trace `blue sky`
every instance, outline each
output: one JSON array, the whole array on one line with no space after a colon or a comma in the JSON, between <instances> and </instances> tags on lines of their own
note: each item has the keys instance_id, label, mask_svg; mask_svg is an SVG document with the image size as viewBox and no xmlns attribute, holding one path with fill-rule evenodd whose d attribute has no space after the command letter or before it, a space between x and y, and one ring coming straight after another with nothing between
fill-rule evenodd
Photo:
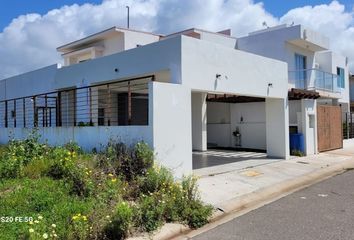
<instances>
[{"instance_id":1,"label":"blue sky","mask_svg":"<svg viewBox=\"0 0 354 240\"><path fill-rule=\"evenodd\" d=\"M257 1L257 0L254 2L263 2L266 10L274 15L274 16L279 17L283 15L289 11L291 9L308 5L328 4L333 1L329 0L326 1L322 0L277 0L279 1L273 0L267 0ZM354 1L352 0L339 0L340 3L345 5L348 10L352 9L354 5Z\"/></svg>"},{"instance_id":2,"label":"blue sky","mask_svg":"<svg viewBox=\"0 0 354 240\"><path fill-rule=\"evenodd\" d=\"M1 3L2 5L0 9L0 29L2 29L8 25L12 19L20 15L28 13L35 13L44 14L50 10L55 8L59 8L64 5L70 5L75 3L79 4L90 3L94 3L98 4L102 2L101 0L49 0L45 1L41 0L14 0L8 1L6 0ZM283 1L267 0L263 0L261 1L255 0L255 2L263 2L266 10L275 16L279 17L283 15L291 9L298 7L304 6L309 4L314 5L323 4L323 3L327 4L332 1L316 0L287 0ZM339 0L339 2L345 5L348 10L352 9L354 5L353 0Z\"/></svg>"},{"instance_id":3,"label":"blue sky","mask_svg":"<svg viewBox=\"0 0 354 240\"><path fill-rule=\"evenodd\" d=\"M17 17L17 16L29 13L35 13L44 14L52 9L59 8L65 5L69 5L77 3L77 4L92 3L101 3L101 0L10 0L2 1L0 11L0 29L2 29L10 23L12 19Z\"/></svg>"}]
</instances>

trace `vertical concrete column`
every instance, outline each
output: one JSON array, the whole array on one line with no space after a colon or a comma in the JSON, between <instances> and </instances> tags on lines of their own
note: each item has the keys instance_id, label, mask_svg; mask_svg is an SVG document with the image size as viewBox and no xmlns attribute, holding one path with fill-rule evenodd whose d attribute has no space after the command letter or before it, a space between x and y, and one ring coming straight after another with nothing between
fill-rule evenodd
<instances>
[{"instance_id":1,"label":"vertical concrete column","mask_svg":"<svg viewBox=\"0 0 354 240\"><path fill-rule=\"evenodd\" d=\"M317 129L316 108L316 100L312 99L302 99L301 102L301 127L302 125L301 131L304 135L305 155L312 155L317 153Z\"/></svg>"},{"instance_id":2,"label":"vertical concrete column","mask_svg":"<svg viewBox=\"0 0 354 240\"><path fill-rule=\"evenodd\" d=\"M266 132L267 150L267 154L269 157L273 157L287 159L289 158L289 126L288 103L288 99L280 99L266 98Z\"/></svg>"},{"instance_id":3,"label":"vertical concrete column","mask_svg":"<svg viewBox=\"0 0 354 240\"><path fill-rule=\"evenodd\" d=\"M175 177L179 178L192 172L192 145L191 122L191 91L190 89L178 84L163 83L157 82L151 82L149 85L149 124L152 129L152 146L156 155L156 160L161 164L171 169Z\"/></svg>"},{"instance_id":4,"label":"vertical concrete column","mask_svg":"<svg viewBox=\"0 0 354 240\"><path fill-rule=\"evenodd\" d=\"M207 93L194 93L193 91L192 96L192 144L193 150L202 151L206 151L207 149L207 105L206 101Z\"/></svg>"}]
</instances>

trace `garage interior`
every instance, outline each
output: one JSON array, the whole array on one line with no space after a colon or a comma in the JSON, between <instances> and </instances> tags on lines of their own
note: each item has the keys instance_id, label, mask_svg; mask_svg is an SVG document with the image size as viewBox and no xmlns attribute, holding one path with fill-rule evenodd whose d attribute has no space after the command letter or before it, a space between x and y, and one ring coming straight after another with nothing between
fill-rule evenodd
<instances>
[{"instance_id":1,"label":"garage interior","mask_svg":"<svg viewBox=\"0 0 354 240\"><path fill-rule=\"evenodd\" d=\"M267 159L266 148L266 118L265 99L261 98L226 94L206 94L206 130L205 128L207 143L207 150L202 151L193 147L193 169L198 169L250 160L258 160ZM258 163L262 165L262 160Z\"/></svg>"}]
</instances>

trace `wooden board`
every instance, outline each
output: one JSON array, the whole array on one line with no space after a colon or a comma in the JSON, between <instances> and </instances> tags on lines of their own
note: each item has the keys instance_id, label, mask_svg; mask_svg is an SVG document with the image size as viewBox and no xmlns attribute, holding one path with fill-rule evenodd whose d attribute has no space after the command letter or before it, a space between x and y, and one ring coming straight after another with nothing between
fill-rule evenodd
<instances>
[{"instance_id":1,"label":"wooden board","mask_svg":"<svg viewBox=\"0 0 354 240\"><path fill-rule=\"evenodd\" d=\"M317 125L318 147L318 152L322 152L342 148L343 144L342 118L341 109L339 106L321 105L317 107Z\"/></svg>"}]
</instances>

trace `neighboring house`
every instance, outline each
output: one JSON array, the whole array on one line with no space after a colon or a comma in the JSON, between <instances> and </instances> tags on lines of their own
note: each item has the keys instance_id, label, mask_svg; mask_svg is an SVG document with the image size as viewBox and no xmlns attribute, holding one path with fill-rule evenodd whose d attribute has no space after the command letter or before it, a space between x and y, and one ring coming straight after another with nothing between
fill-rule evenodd
<instances>
[{"instance_id":1,"label":"neighboring house","mask_svg":"<svg viewBox=\"0 0 354 240\"><path fill-rule=\"evenodd\" d=\"M38 127L43 139L52 144L62 144L73 139L87 150L102 146L112 139L130 144L144 139L153 148L158 160L175 171L176 177L192 171L192 150L205 151L210 146L243 148L265 150L270 157L289 158L289 130L301 132L305 135L305 154L317 154L316 104L341 105L343 109L349 108L349 87L346 59L328 51L329 39L300 26L281 26L253 33L246 37L238 39L230 36L230 31L212 32L196 29L191 29L165 36L115 27L57 48L64 58L64 66L54 65L0 81L0 143L6 143L10 137L23 138L29 133L28 128Z\"/></svg>"},{"instance_id":2,"label":"neighboring house","mask_svg":"<svg viewBox=\"0 0 354 240\"><path fill-rule=\"evenodd\" d=\"M354 112L354 75L352 74L351 73L349 79L350 77L350 112Z\"/></svg>"}]
</instances>

